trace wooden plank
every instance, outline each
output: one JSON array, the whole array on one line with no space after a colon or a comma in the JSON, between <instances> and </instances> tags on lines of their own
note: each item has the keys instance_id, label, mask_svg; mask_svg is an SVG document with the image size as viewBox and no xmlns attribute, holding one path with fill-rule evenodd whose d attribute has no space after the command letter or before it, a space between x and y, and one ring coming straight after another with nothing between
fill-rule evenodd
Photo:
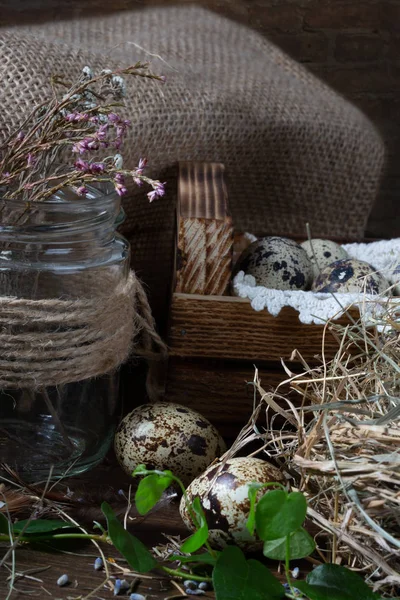
<instances>
[{"instance_id":1,"label":"wooden plank","mask_svg":"<svg viewBox=\"0 0 400 600\"><path fill-rule=\"evenodd\" d=\"M52 546L69 553L61 553L23 547L16 549L16 572L21 573L26 571L38 579L18 579L15 585L16 589L11 596L12 600L25 600L29 598L68 600L85 597L104 582L106 573L93 570L93 563L99 552L92 543L65 541ZM161 509L157 508L145 518L132 521L130 531L142 541L148 548L167 543L163 533L184 538L189 534L180 517L178 510L178 500L164 504ZM166 575L156 571L139 577L139 583L136 592L151 600L164 600L177 594L177 590ZM5 599L7 594L9 571L3 567L0 571L0 598ZM110 599L114 597L111 589L103 586L92 598ZM112 546L101 544L106 557L116 558L117 563L121 556ZM64 587L57 586L57 579L63 574L68 574L71 583ZM121 579L121 572L110 564L110 573ZM210 590L203 598L208 599L216 598ZM127 582L131 583L136 578L126 575ZM120 565L126 567L126 563L121 561ZM130 596L120 596L127 599ZM4 545L4 550L9 546ZM38 572L33 573L37 568Z\"/></svg>"},{"instance_id":2,"label":"wooden plank","mask_svg":"<svg viewBox=\"0 0 400 600\"><path fill-rule=\"evenodd\" d=\"M234 359L253 361L279 361L290 357L293 350L297 349L308 362L315 362L315 355L321 354L323 326L313 324L307 325L299 321L297 312L289 307L284 307L276 318L265 310L255 313L248 300L235 297L207 296L180 294L174 294L172 300L169 340L170 352L172 356ZM325 342L325 355L332 358L337 350L337 343L328 331ZM342 317L339 322L348 323L348 317Z\"/></svg>"},{"instance_id":3,"label":"wooden plank","mask_svg":"<svg viewBox=\"0 0 400 600\"><path fill-rule=\"evenodd\" d=\"M183 162L179 166L177 214L177 240L175 286L176 291L183 293L214 295L224 294L229 286L232 270L233 238L233 226L228 207L227 193L224 178L224 166L219 163Z\"/></svg>"},{"instance_id":4,"label":"wooden plank","mask_svg":"<svg viewBox=\"0 0 400 600\"><path fill-rule=\"evenodd\" d=\"M217 427L222 436L228 441L234 440L243 426L246 424L252 413L254 400L254 388L252 384L255 370L252 364L237 364L226 361L206 360L208 361L171 358L169 362L168 376L166 390L166 400L179 403L199 412ZM267 391L271 391L287 378L283 369L278 363L260 369L259 374L263 388ZM294 403L299 401L300 397L292 392L289 396ZM289 387L285 386L281 390L282 395L289 395ZM282 419L277 418L276 426L282 426ZM291 362L290 368L294 368Z\"/></svg>"}]
</instances>

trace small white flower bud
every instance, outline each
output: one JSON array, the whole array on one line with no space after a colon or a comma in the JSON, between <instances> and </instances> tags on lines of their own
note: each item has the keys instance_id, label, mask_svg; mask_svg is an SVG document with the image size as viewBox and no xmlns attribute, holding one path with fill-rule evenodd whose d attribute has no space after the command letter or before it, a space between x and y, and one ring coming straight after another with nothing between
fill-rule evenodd
<instances>
[{"instance_id":1,"label":"small white flower bud","mask_svg":"<svg viewBox=\"0 0 400 600\"><path fill-rule=\"evenodd\" d=\"M83 76L87 79L92 79L93 77L93 73L92 69L88 66L85 66L82 70L82 72Z\"/></svg>"},{"instance_id":2,"label":"small white flower bud","mask_svg":"<svg viewBox=\"0 0 400 600\"><path fill-rule=\"evenodd\" d=\"M121 169L123 165L123 158L121 154L118 153L114 156L113 163L116 169Z\"/></svg>"}]
</instances>

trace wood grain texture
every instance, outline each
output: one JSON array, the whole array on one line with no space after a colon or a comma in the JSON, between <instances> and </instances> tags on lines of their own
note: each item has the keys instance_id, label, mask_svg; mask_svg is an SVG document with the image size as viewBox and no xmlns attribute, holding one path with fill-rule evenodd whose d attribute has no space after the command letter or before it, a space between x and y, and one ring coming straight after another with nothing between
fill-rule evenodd
<instances>
[{"instance_id":1,"label":"wood grain texture","mask_svg":"<svg viewBox=\"0 0 400 600\"><path fill-rule=\"evenodd\" d=\"M205 296L182 294L173 294L171 310L171 323L169 337L170 352L172 356L234 359L252 361L279 361L283 358L287 360L296 348L309 363L315 362L315 355L321 355L323 326L313 324L307 325L300 322L296 311L288 307L283 308L277 317L273 317L267 311L255 312L248 300L235 297ZM336 341L328 331L325 342L325 354L327 358L333 357L338 348ZM344 316L339 322L347 323L348 319Z\"/></svg>"},{"instance_id":2,"label":"wood grain texture","mask_svg":"<svg viewBox=\"0 0 400 600\"><path fill-rule=\"evenodd\" d=\"M224 165L221 163L210 163L194 161L183 161L179 163L178 196L180 217L184 219L191 218L203 218L203 219L224 221L226 219L228 212L227 191L224 178Z\"/></svg>"},{"instance_id":3,"label":"wood grain texture","mask_svg":"<svg viewBox=\"0 0 400 600\"><path fill-rule=\"evenodd\" d=\"M255 369L251 363L237 364L233 362L219 360L191 360L172 357L169 362L168 376L166 390L166 400L179 403L199 412L211 422L216 427L227 442L234 440L242 428L246 424L252 413L254 400L254 389L253 383ZM259 369L259 375L263 388L267 391L272 391L287 377L281 365L274 363ZM298 402L299 396L289 392L289 386L284 386L281 390L282 395L288 395L294 403ZM277 427L281 425L282 421L276 420Z\"/></svg>"},{"instance_id":4,"label":"wood grain texture","mask_svg":"<svg viewBox=\"0 0 400 600\"><path fill-rule=\"evenodd\" d=\"M232 270L233 230L232 220L229 214L226 188L224 180L224 166L219 163L183 162L179 166L177 214L177 250L175 288L177 292L194 294L217 295L224 294L228 287Z\"/></svg>"}]
</instances>

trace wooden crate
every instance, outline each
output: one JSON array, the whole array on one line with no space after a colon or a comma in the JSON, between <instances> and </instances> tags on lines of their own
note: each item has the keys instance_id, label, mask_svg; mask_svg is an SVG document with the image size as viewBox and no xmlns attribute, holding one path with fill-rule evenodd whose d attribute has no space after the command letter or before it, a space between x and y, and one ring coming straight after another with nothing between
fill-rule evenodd
<instances>
[{"instance_id":1,"label":"wooden crate","mask_svg":"<svg viewBox=\"0 0 400 600\"><path fill-rule=\"evenodd\" d=\"M323 326L301 323L294 309L286 307L275 318L266 311L255 312L248 300L226 295L232 268L233 227L229 214L225 187L223 183L223 166L198 163L185 163L180 170L184 175L184 184L178 180L176 285L171 301L168 340L170 355L166 379L166 396L168 400L179 402L199 411L218 427L222 435L229 439L234 438L251 414L254 397L254 387L248 383L253 381L256 365L264 389L272 389L287 378L281 360L286 361L292 371L301 372L300 364L289 360L296 348L310 365L317 364L322 348ZM217 257L212 242L207 248L206 238L203 234L202 249L196 247L195 232L189 241L187 233L194 221L198 230L205 231L209 228L219 232L223 243L219 244ZM218 294L197 293L200 285L210 289L211 285L206 275L219 265L221 269ZM325 340L325 355L329 360L337 350L337 342L329 331ZM204 197L207 196L207 214L204 210ZM348 323L348 317L342 317L341 322ZM192 274L201 272L201 276L196 278ZM205 180L208 190L204 192ZM185 273L186 266L191 268Z\"/></svg>"}]
</instances>

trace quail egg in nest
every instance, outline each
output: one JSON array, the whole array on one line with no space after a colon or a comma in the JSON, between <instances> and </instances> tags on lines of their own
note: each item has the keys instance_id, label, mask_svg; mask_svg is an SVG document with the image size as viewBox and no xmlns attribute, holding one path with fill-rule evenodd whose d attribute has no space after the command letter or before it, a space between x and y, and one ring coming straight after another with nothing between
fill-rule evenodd
<instances>
[{"instance_id":1,"label":"quail egg in nest","mask_svg":"<svg viewBox=\"0 0 400 600\"><path fill-rule=\"evenodd\" d=\"M223 454L226 448L223 440L213 425L199 413L179 404L163 402L152 404L147 404L137 407L122 420L118 427L115 435L114 446L116 456L122 468L127 474L131 474L139 464L145 464L148 469L170 470L186 485L207 468L213 460Z\"/></svg>"},{"instance_id":2,"label":"quail egg in nest","mask_svg":"<svg viewBox=\"0 0 400 600\"><path fill-rule=\"evenodd\" d=\"M313 279L311 263L306 251L294 241L287 238L277 237L265 237L250 244L242 254L238 261L235 271L241 271L254 277L257 285L279 290L304 290L309 288Z\"/></svg>"},{"instance_id":3,"label":"quail egg in nest","mask_svg":"<svg viewBox=\"0 0 400 600\"><path fill-rule=\"evenodd\" d=\"M186 491L189 502L193 502L194 498L199 497L208 524L210 544L217 548L221 548L230 543L234 543L243 549L249 551L262 549L263 542L250 534L246 527L246 523L249 515L250 505L248 497L248 487L250 483L283 482L284 479L280 471L266 461L251 457L239 457L228 459L222 467L218 464L211 465L206 471L191 482ZM189 529L193 530L193 525L183 497L180 504L180 513L184 522ZM260 490L260 498L266 490Z\"/></svg>"},{"instance_id":4,"label":"quail egg in nest","mask_svg":"<svg viewBox=\"0 0 400 600\"><path fill-rule=\"evenodd\" d=\"M344 248L338 244L330 240L318 239L311 239L302 243L301 246L306 252L312 264L314 278L316 278L321 270L330 264L336 261L348 258L348 254Z\"/></svg>"},{"instance_id":5,"label":"quail egg in nest","mask_svg":"<svg viewBox=\"0 0 400 600\"><path fill-rule=\"evenodd\" d=\"M355 293L364 292L368 294L379 294L388 293L389 284L387 280L368 263L354 259L343 259L335 262L323 269L313 283L312 290L315 292L329 293L333 292L346 293Z\"/></svg>"},{"instance_id":6,"label":"quail egg in nest","mask_svg":"<svg viewBox=\"0 0 400 600\"><path fill-rule=\"evenodd\" d=\"M400 263L396 265L392 271L391 276L391 280L394 286L394 293L398 295L400 295Z\"/></svg>"}]
</instances>

